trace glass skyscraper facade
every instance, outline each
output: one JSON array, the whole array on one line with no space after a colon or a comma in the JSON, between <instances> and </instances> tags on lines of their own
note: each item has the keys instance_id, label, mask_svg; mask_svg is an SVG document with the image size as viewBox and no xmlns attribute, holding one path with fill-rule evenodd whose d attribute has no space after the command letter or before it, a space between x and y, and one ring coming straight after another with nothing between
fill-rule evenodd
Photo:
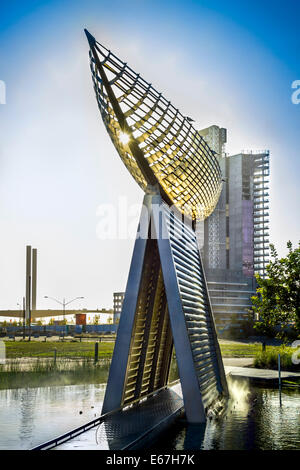
<instances>
[{"instance_id":1,"label":"glass skyscraper facade","mask_svg":"<svg viewBox=\"0 0 300 470\"><path fill-rule=\"evenodd\" d=\"M269 258L269 184L269 151L245 152L235 155L229 156L225 154L226 130L217 126L212 126L199 132L218 155L223 177L223 187L219 201L214 212L204 222L204 229L202 254L211 302L217 327L221 330L225 325L248 315L252 305L251 298L256 293L256 286L255 273L265 276L265 268Z\"/></svg>"}]
</instances>

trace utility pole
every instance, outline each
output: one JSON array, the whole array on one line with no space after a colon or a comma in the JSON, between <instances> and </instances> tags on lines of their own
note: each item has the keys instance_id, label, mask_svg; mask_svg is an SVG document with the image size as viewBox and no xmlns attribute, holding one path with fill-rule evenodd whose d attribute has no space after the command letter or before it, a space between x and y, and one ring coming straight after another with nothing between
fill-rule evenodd
<instances>
[{"instance_id":1,"label":"utility pole","mask_svg":"<svg viewBox=\"0 0 300 470\"><path fill-rule=\"evenodd\" d=\"M28 316L29 324L29 336L28 340L31 341L31 288L29 291L29 318ZM29 282L31 286L31 276L29 276Z\"/></svg>"},{"instance_id":2,"label":"utility pole","mask_svg":"<svg viewBox=\"0 0 300 470\"><path fill-rule=\"evenodd\" d=\"M31 288L31 264L32 254L31 245L27 245L26 248L26 295L25 293L26 301L26 319L28 319L29 321L30 309Z\"/></svg>"},{"instance_id":3,"label":"utility pole","mask_svg":"<svg viewBox=\"0 0 300 470\"><path fill-rule=\"evenodd\" d=\"M37 286L37 250L38 249L34 248L32 250L32 282L31 280L32 288L32 292L31 307L32 311L35 311L36 309Z\"/></svg>"},{"instance_id":4,"label":"utility pole","mask_svg":"<svg viewBox=\"0 0 300 470\"><path fill-rule=\"evenodd\" d=\"M63 298L63 320L65 324L65 309L66 305L65 298Z\"/></svg>"},{"instance_id":5,"label":"utility pole","mask_svg":"<svg viewBox=\"0 0 300 470\"><path fill-rule=\"evenodd\" d=\"M26 311L25 300L25 296L23 296L23 340L25 340L26 328Z\"/></svg>"},{"instance_id":6,"label":"utility pole","mask_svg":"<svg viewBox=\"0 0 300 470\"><path fill-rule=\"evenodd\" d=\"M36 311L36 297L37 275L37 248L32 249L31 245L26 245L26 282L25 305L25 327L26 325L26 320L28 320L29 326L29 342L31 339L31 330L32 310Z\"/></svg>"}]
</instances>

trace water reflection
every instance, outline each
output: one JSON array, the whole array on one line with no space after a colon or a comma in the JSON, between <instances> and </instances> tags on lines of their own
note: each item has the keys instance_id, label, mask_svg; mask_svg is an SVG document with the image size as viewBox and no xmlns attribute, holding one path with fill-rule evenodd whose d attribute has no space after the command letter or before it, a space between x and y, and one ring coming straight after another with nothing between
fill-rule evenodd
<instances>
[{"instance_id":1,"label":"water reflection","mask_svg":"<svg viewBox=\"0 0 300 470\"><path fill-rule=\"evenodd\" d=\"M29 442L33 433L35 419L36 397L38 389L20 389L20 395L17 399L20 403L20 418L19 437L20 441Z\"/></svg>"},{"instance_id":2,"label":"water reflection","mask_svg":"<svg viewBox=\"0 0 300 470\"><path fill-rule=\"evenodd\" d=\"M211 417L205 425L188 425L183 422L179 422L166 432L165 436L153 445L153 449L173 450L220 449L244 450L249 449L275 450L284 449L300 449L300 395L299 390L283 388L282 404L280 408L278 390L257 388L249 388L247 382L228 382L232 397L222 417ZM3 390L0 390L0 449L27 449L53 438L100 416L106 384L86 384ZM172 375L176 378L175 367Z\"/></svg>"},{"instance_id":3,"label":"water reflection","mask_svg":"<svg viewBox=\"0 0 300 470\"><path fill-rule=\"evenodd\" d=\"M100 415L106 384L90 385L80 385L34 388L4 390L0 391L0 449L27 449L53 438L85 423Z\"/></svg>"},{"instance_id":4,"label":"water reflection","mask_svg":"<svg viewBox=\"0 0 300 470\"><path fill-rule=\"evenodd\" d=\"M162 444L156 444L156 448L183 450L251 450L255 449L266 450L285 450L300 449L300 395L299 391L284 389L282 396L282 407L279 406L279 390L255 388L250 389L243 384L241 389L232 397L224 414L221 418L208 420L207 425L191 425L182 422L174 426L172 435L164 440Z\"/></svg>"}]
</instances>

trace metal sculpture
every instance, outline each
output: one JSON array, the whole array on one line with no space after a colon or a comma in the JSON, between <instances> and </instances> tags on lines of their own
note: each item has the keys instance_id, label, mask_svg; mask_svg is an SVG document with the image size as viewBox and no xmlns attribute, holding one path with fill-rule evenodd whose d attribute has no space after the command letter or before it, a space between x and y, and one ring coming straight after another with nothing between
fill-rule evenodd
<instances>
[{"instance_id":1,"label":"metal sculpture","mask_svg":"<svg viewBox=\"0 0 300 470\"><path fill-rule=\"evenodd\" d=\"M106 392L103 408L104 413L136 403L167 386L170 363L174 344L175 348L187 419L191 422L204 422L207 408L222 396L227 395L227 385L195 232L181 217L182 212L192 221L205 218L214 210L221 191L221 171L215 154L192 126L191 119L183 116L177 109L138 74L97 41L85 30L90 48L90 63L95 92L102 118L109 135L121 158L136 181L146 192L143 204L147 211L142 211L139 227L143 227L145 237L139 231L136 239Z\"/></svg>"},{"instance_id":2,"label":"metal sculpture","mask_svg":"<svg viewBox=\"0 0 300 470\"><path fill-rule=\"evenodd\" d=\"M214 152L191 124L190 118L183 116L162 94L158 92L138 74L98 42L86 31L90 47L90 63L95 92L101 115L109 135L122 160L138 184L145 190L148 184L152 185L159 184L161 195L166 202L174 204L182 212L194 219L204 219L212 213L218 201L222 185L220 168Z\"/></svg>"}]
</instances>

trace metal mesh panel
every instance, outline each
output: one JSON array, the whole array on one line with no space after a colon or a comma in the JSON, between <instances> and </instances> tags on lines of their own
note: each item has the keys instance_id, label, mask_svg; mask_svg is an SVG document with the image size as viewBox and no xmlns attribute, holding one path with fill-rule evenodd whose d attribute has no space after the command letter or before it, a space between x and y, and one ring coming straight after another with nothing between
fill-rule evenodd
<instances>
[{"instance_id":1,"label":"metal mesh panel","mask_svg":"<svg viewBox=\"0 0 300 470\"><path fill-rule=\"evenodd\" d=\"M173 258L185 319L185 324L187 329L192 352L194 365L204 405L207 406L222 392L222 387L216 349L217 344L214 329L213 319L201 262L195 233L178 219L169 209L165 204L164 206L165 216L169 233Z\"/></svg>"},{"instance_id":2,"label":"metal mesh panel","mask_svg":"<svg viewBox=\"0 0 300 470\"><path fill-rule=\"evenodd\" d=\"M90 53L90 64L96 97L103 121L110 136L122 160L138 184L145 190L148 183L153 184L142 170L141 163L136 154L137 146L143 157L142 165L147 167L154 176L164 193L175 206L192 218L203 219L212 213L217 203L221 190L221 171L215 153L191 124L190 119L182 115L166 98L110 51L94 40ZM113 102L115 98L117 103L117 110ZM103 82L103 71L105 71L104 79L107 83ZM136 144L135 149L132 145L133 140ZM109 95L108 86L113 95Z\"/></svg>"},{"instance_id":3,"label":"metal mesh panel","mask_svg":"<svg viewBox=\"0 0 300 470\"><path fill-rule=\"evenodd\" d=\"M128 362L127 373L124 389L123 398L123 404L125 405L139 398L143 397L167 384L168 373L172 350L172 338L166 302L166 297L160 264L157 243L155 240L148 240L145 257L142 278L137 306Z\"/></svg>"},{"instance_id":4,"label":"metal mesh panel","mask_svg":"<svg viewBox=\"0 0 300 470\"><path fill-rule=\"evenodd\" d=\"M156 240L148 239L135 316L124 388L122 405L125 406L166 385L167 381L173 343L164 283L158 248ZM163 212L167 227L184 316L182 327L187 329L193 360L193 364L204 406L208 406L223 392L216 349L217 345L212 315L195 233L175 216L164 203Z\"/></svg>"}]
</instances>

